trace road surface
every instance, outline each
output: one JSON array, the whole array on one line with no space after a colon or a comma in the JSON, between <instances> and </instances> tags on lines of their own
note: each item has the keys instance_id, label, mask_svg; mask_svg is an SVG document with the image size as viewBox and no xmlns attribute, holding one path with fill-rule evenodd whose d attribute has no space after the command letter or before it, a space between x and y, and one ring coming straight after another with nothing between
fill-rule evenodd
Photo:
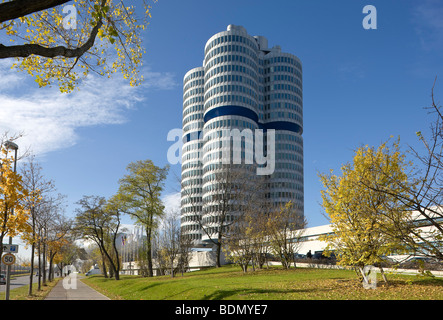
<instances>
[{"instance_id":1,"label":"road surface","mask_svg":"<svg viewBox=\"0 0 443 320\"><path fill-rule=\"evenodd\" d=\"M29 275L25 275L27 276L18 276L11 278L10 290L12 290L20 287L29 284ZM0 287L0 292L5 292L6 290L6 286L5 284L1 284ZM33 282L36 283L38 280L38 278L34 276L33 278Z\"/></svg>"}]
</instances>

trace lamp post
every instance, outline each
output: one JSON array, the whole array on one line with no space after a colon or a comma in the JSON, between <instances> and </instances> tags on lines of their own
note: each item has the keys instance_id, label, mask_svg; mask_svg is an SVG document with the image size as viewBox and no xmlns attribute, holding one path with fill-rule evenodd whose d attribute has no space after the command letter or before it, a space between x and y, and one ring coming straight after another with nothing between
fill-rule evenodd
<instances>
[{"instance_id":1,"label":"lamp post","mask_svg":"<svg viewBox=\"0 0 443 320\"><path fill-rule=\"evenodd\" d=\"M7 149L12 149L15 151L14 162L14 173L16 173L17 157L18 145L11 141L6 141L4 144ZM11 265L8 265L7 268L6 288L5 296L5 300L9 300L10 290L10 281L11 269ZM12 244L12 238L13 237L9 236L9 244ZM12 207L11 212L13 215L14 211L14 207Z\"/></svg>"}]
</instances>

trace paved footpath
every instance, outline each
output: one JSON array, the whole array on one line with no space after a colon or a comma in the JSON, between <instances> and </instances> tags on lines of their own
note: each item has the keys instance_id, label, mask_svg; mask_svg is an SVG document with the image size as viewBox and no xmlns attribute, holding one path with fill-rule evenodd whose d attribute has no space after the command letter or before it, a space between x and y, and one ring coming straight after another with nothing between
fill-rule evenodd
<instances>
[{"instance_id":1,"label":"paved footpath","mask_svg":"<svg viewBox=\"0 0 443 320\"><path fill-rule=\"evenodd\" d=\"M98 292L90 287L78 279L81 277L77 277L76 282L76 288L65 289L63 286L63 280L60 280L47 296L44 300L110 300L109 298ZM74 279L71 279L71 283L74 280Z\"/></svg>"}]
</instances>

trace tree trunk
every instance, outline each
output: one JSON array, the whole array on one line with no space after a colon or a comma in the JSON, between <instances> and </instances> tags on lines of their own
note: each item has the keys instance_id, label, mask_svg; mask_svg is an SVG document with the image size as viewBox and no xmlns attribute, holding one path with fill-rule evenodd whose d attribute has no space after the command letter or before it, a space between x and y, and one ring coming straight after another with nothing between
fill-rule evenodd
<instances>
[{"instance_id":1,"label":"tree trunk","mask_svg":"<svg viewBox=\"0 0 443 320\"><path fill-rule=\"evenodd\" d=\"M43 258L42 256L43 268L42 273L43 277L42 281L42 285L44 286L48 285L46 283L46 242L43 242Z\"/></svg>"},{"instance_id":2,"label":"tree trunk","mask_svg":"<svg viewBox=\"0 0 443 320\"><path fill-rule=\"evenodd\" d=\"M106 260L104 255L102 252L102 269L103 269L102 271L105 278L108 278L107 270L106 265Z\"/></svg>"},{"instance_id":3,"label":"tree trunk","mask_svg":"<svg viewBox=\"0 0 443 320\"><path fill-rule=\"evenodd\" d=\"M216 268L221 267L221 254L222 238L221 231L220 233L219 231L218 236L216 247Z\"/></svg>"},{"instance_id":4,"label":"tree trunk","mask_svg":"<svg viewBox=\"0 0 443 320\"><path fill-rule=\"evenodd\" d=\"M34 264L35 245L34 243L33 243L32 242L31 249L31 256L30 275L29 279L30 279L29 283L28 296L32 296L33 282Z\"/></svg>"},{"instance_id":5,"label":"tree trunk","mask_svg":"<svg viewBox=\"0 0 443 320\"><path fill-rule=\"evenodd\" d=\"M115 279L118 280L119 280L119 277L118 270L116 270L116 267L112 258L104 247L104 243L102 243L102 249L104 253L105 257L109 263L110 275L111 279L115 274Z\"/></svg>"},{"instance_id":6,"label":"tree trunk","mask_svg":"<svg viewBox=\"0 0 443 320\"><path fill-rule=\"evenodd\" d=\"M49 282L53 280L51 280L52 266L52 250L50 250L48 254L49 254L49 265L47 279Z\"/></svg>"},{"instance_id":7,"label":"tree trunk","mask_svg":"<svg viewBox=\"0 0 443 320\"><path fill-rule=\"evenodd\" d=\"M52 249L49 254L49 266L48 279L49 281L53 281L54 279L54 270L53 261L56 254L57 253L52 252Z\"/></svg>"},{"instance_id":8,"label":"tree trunk","mask_svg":"<svg viewBox=\"0 0 443 320\"><path fill-rule=\"evenodd\" d=\"M41 259L41 249L40 251L41 245L39 240L38 245L38 289L36 290L41 291Z\"/></svg>"},{"instance_id":9,"label":"tree trunk","mask_svg":"<svg viewBox=\"0 0 443 320\"><path fill-rule=\"evenodd\" d=\"M147 240L147 248L146 255L148 271L148 277L153 277L153 272L152 253L152 246L151 231L152 231L150 227L148 227L146 228Z\"/></svg>"},{"instance_id":10,"label":"tree trunk","mask_svg":"<svg viewBox=\"0 0 443 320\"><path fill-rule=\"evenodd\" d=\"M381 273L383 279L386 284L388 284L388 282L387 278L385 274L382 266L380 266L379 269Z\"/></svg>"},{"instance_id":11,"label":"tree trunk","mask_svg":"<svg viewBox=\"0 0 443 320\"><path fill-rule=\"evenodd\" d=\"M114 235L113 244L114 251L116 258L116 267L115 265L116 271L116 280L119 280L120 262L118 251L116 245L116 240ZM116 232L115 235L117 234Z\"/></svg>"}]
</instances>

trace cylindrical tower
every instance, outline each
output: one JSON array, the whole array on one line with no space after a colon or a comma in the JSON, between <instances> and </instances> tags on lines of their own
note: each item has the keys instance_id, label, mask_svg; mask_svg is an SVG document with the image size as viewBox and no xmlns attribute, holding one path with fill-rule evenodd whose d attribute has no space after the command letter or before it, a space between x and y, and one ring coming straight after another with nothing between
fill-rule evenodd
<instances>
[{"instance_id":1,"label":"cylindrical tower","mask_svg":"<svg viewBox=\"0 0 443 320\"><path fill-rule=\"evenodd\" d=\"M263 126L268 129L275 129L275 170L270 179L269 197L275 206L283 205L290 201L295 205L299 212L303 215L303 141L302 137L303 125L302 82L302 69L300 60L292 54L282 53L280 47L276 46L264 58L264 101Z\"/></svg>"},{"instance_id":2,"label":"cylindrical tower","mask_svg":"<svg viewBox=\"0 0 443 320\"><path fill-rule=\"evenodd\" d=\"M206 44L204 64L205 72L204 136L203 155L203 226L212 237L218 234L220 226L230 224L238 212L238 207L233 206L234 199L227 200L227 194L234 184L239 184L247 180L251 181L253 177L250 169L242 165L253 161L253 138L254 130L258 128L258 46L256 40L246 32L244 28L230 25L227 31L221 32L210 38ZM203 235L203 240L209 240L206 231Z\"/></svg>"},{"instance_id":3,"label":"cylindrical tower","mask_svg":"<svg viewBox=\"0 0 443 320\"><path fill-rule=\"evenodd\" d=\"M202 236L200 224L202 211L202 172L201 152L202 146L201 133L203 129L204 97L204 67L199 67L191 70L184 75L183 88L183 136L182 159L181 198L181 227L182 233L196 242L200 241Z\"/></svg>"},{"instance_id":4,"label":"cylindrical tower","mask_svg":"<svg viewBox=\"0 0 443 320\"><path fill-rule=\"evenodd\" d=\"M303 217L303 138L302 68L300 60L294 55L281 52L279 45L268 49L268 40L261 36L251 37L242 26L229 25L227 30L216 34L209 39L205 45L203 67L190 70L184 77L183 120L182 187L182 231L198 243L216 239L220 226L229 224L241 210L241 206L234 207L234 200L222 203L229 192L227 184L231 169L233 175L248 181L249 192L254 193L259 189L266 190L264 197L270 206L278 207L292 201ZM272 172L257 180L257 172L250 169L264 165L257 161L257 130L265 138L263 156L274 151ZM275 132L275 144L271 149L268 143ZM264 186L257 189L258 180Z\"/></svg>"}]
</instances>

